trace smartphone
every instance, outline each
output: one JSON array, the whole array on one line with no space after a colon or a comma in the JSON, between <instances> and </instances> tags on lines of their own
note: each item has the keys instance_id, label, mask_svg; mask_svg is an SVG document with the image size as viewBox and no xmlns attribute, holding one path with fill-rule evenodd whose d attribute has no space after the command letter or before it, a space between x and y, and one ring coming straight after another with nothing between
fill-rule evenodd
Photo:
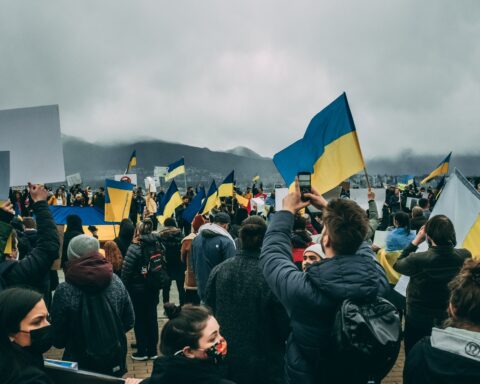
<instances>
[{"instance_id":1,"label":"smartphone","mask_svg":"<svg viewBox=\"0 0 480 384\"><path fill-rule=\"evenodd\" d=\"M311 193L311 173L309 172L298 172L297 176L298 178L301 194L301 199L303 202L310 200L303 195L306 193Z\"/></svg>"}]
</instances>

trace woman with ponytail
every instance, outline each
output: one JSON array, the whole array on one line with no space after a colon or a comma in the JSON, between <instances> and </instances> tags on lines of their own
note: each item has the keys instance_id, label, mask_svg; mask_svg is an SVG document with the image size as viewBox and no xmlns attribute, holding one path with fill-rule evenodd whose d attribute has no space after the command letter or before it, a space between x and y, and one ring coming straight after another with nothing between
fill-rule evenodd
<instances>
[{"instance_id":1,"label":"woman with ponytail","mask_svg":"<svg viewBox=\"0 0 480 384\"><path fill-rule=\"evenodd\" d=\"M155 361L151 378L147 382L151 384L233 384L233 382L222 379L220 364L225 358L227 353L227 343L220 333L219 325L208 308L201 306L194 306L189 304L179 307L170 303L165 305L165 312L169 319L162 330L160 350L163 356Z\"/></svg>"},{"instance_id":2,"label":"woman with ponytail","mask_svg":"<svg viewBox=\"0 0 480 384\"><path fill-rule=\"evenodd\" d=\"M480 383L480 262L468 259L458 275L449 283L450 297L448 308L448 318L442 328L433 328L431 336L426 337L416 344L407 357L404 372L404 384L427 384L434 383L469 384Z\"/></svg>"},{"instance_id":3,"label":"woman with ponytail","mask_svg":"<svg viewBox=\"0 0 480 384\"><path fill-rule=\"evenodd\" d=\"M0 292L0 376L2 384L51 384L52 382L43 370L43 354L52 346L52 340L51 328L48 318L48 312L41 294L31 290L19 288L11 288Z\"/></svg>"}]
</instances>

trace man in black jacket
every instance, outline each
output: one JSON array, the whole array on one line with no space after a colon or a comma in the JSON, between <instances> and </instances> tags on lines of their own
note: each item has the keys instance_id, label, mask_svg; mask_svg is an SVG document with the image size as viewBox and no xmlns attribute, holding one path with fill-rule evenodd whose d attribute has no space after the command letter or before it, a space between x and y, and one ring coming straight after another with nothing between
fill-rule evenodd
<instances>
[{"instance_id":1,"label":"man in black jacket","mask_svg":"<svg viewBox=\"0 0 480 384\"><path fill-rule=\"evenodd\" d=\"M43 293L46 301L48 301L50 288L50 281L49 272L53 263L59 257L59 239L56 226L47 203L48 192L42 185L29 185L29 190L31 198L33 202L31 206L36 217L37 225L37 240L35 248L21 260L15 261L4 261L2 248L2 260L0 264L9 263L8 265L2 265L3 269L2 278L7 286L28 286ZM4 222L12 219L11 210L8 205L6 205L0 218Z\"/></svg>"},{"instance_id":2,"label":"man in black jacket","mask_svg":"<svg viewBox=\"0 0 480 384\"><path fill-rule=\"evenodd\" d=\"M259 263L267 283L285 308L290 318L292 331L287 342L285 362L286 383L363 383L364 371L355 361L337 361L332 357L331 336L334 318L339 305L346 299L361 300L372 300L387 293L390 289L383 269L376 263L374 253L364 240L368 230L368 219L362 209L353 201L337 199L327 204L326 200L315 192L305 195L311 202L302 202L299 185L297 181L295 191L290 193L283 201L283 210L275 214L265 236ZM290 237L294 216L298 210L307 206L311 203L316 207L323 210L324 228L321 235L321 244L326 257L322 262L311 265L305 273L298 270L292 260Z\"/></svg>"}]
</instances>

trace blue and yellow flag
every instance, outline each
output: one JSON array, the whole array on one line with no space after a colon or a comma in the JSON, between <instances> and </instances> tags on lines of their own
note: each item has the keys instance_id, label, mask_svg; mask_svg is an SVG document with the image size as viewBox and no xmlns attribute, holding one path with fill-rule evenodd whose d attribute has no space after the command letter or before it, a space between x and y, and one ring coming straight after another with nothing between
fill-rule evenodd
<instances>
[{"instance_id":1,"label":"blue and yellow flag","mask_svg":"<svg viewBox=\"0 0 480 384\"><path fill-rule=\"evenodd\" d=\"M218 196L218 192L215 181L213 180L211 184L203 205L202 209L200 211L202 215L210 213L211 210L217 206L220 205L220 201Z\"/></svg>"},{"instance_id":2,"label":"blue and yellow flag","mask_svg":"<svg viewBox=\"0 0 480 384\"><path fill-rule=\"evenodd\" d=\"M181 159L171 164L169 164L167 174L165 177L165 181L167 181L181 174L184 174L185 172L184 158L181 158Z\"/></svg>"},{"instance_id":3,"label":"blue and yellow flag","mask_svg":"<svg viewBox=\"0 0 480 384\"><path fill-rule=\"evenodd\" d=\"M254 183L260 180L260 176L258 175L257 175L252 178L252 182Z\"/></svg>"},{"instance_id":4,"label":"blue and yellow flag","mask_svg":"<svg viewBox=\"0 0 480 384\"><path fill-rule=\"evenodd\" d=\"M426 183L430 180L438 176L445 174L447 174L449 170L449 165L450 159L452 152L450 152L446 158L429 174L426 178L421 181L421 185Z\"/></svg>"},{"instance_id":5,"label":"blue and yellow flag","mask_svg":"<svg viewBox=\"0 0 480 384\"><path fill-rule=\"evenodd\" d=\"M218 188L218 197L229 197L233 196L234 188L234 171L232 171L224 180L220 186Z\"/></svg>"},{"instance_id":6,"label":"blue and yellow flag","mask_svg":"<svg viewBox=\"0 0 480 384\"><path fill-rule=\"evenodd\" d=\"M205 190L203 186L198 189L197 193L193 199L184 211L182 217L186 222L191 223L196 215L201 209L206 195Z\"/></svg>"},{"instance_id":7,"label":"blue and yellow flag","mask_svg":"<svg viewBox=\"0 0 480 384\"><path fill-rule=\"evenodd\" d=\"M163 225L165 219L171 217L175 213L175 209L183 203L182 198L179 192L176 184L174 180L171 183L160 204L157 211L157 218L159 222Z\"/></svg>"},{"instance_id":8,"label":"blue and yellow flag","mask_svg":"<svg viewBox=\"0 0 480 384\"><path fill-rule=\"evenodd\" d=\"M401 176L397 178L397 187L402 191L408 188L408 186L414 184L414 176L408 175L404 176Z\"/></svg>"},{"instance_id":9,"label":"blue and yellow flag","mask_svg":"<svg viewBox=\"0 0 480 384\"><path fill-rule=\"evenodd\" d=\"M334 188L349 177L361 171L365 166L348 101L345 93L344 93L315 116L311 121L303 137L275 155L273 161L288 186L292 185L298 172L312 172L311 185L321 194Z\"/></svg>"},{"instance_id":10,"label":"blue and yellow flag","mask_svg":"<svg viewBox=\"0 0 480 384\"><path fill-rule=\"evenodd\" d=\"M129 173L130 169L135 166L137 165L136 150L133 151L126 169L125 174Z\"/></svg>"},{"instance_id":11,"label":"blue and yellow flag","mask_svg":"<svg viewBox=\"0 0 480 384\"><path fill-rule=\"evenodd\" d=\"M118 181L107 179L105 186L105 211L104 216L106 222L121 222L124 218L128 218L129 215L134 185L130 183L122 181Z\"/></svg>"}]
</instances>

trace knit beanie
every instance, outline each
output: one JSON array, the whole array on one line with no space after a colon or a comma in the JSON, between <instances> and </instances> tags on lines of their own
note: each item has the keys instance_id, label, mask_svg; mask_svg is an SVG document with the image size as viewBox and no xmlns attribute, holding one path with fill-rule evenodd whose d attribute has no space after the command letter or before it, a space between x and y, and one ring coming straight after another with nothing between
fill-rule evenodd
<instances>
[{"instance_id":1,"label":"knit beanie","mask_svg":"<svg viewBox=\"0 0 480 384\"><path fill-rule=\"evenodd\" d=\"M325 259L325 255L322 248L320 244L313 244L305 249L303 254L304 256L306 252L312 252L318 255L321 259Z\"/></svg>"},{"instance_id":2,"label":"knit beanie","mask_svg":"<svg viewBox=\"0 0 480 384\"><path fill-rule=\"evenodd\" d=\"M70 242L68 247L67 254L68 260L76 259L95 252L99 252L100 245L98 240L96 238L83 234L84 235L79 235L73 238Z\"/></svg>"}]
</instances>

